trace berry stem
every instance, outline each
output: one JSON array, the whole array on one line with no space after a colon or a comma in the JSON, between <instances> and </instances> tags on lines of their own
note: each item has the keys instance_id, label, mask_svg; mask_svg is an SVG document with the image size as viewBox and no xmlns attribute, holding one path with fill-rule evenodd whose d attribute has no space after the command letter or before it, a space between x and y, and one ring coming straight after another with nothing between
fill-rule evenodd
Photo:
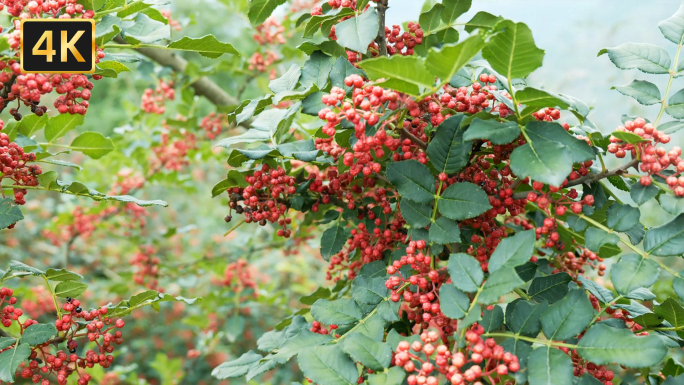
<instances>
[{"instance_id":1,"label":"berry stem","mask_svg":"<svg viewBox=\"0 0 684 385\"><path fill-rule=\"evenodd\" d=\"M664 112L667 107L667 101L673 80L676 72L676 68L679 62L679 57L682 49L682 45L684 42L684 35L678 44L676 53L675 58L672 64L672 68L669 72L669 78L661 104L661 108L658 114L656 119L653 124L655 128L657 128L660 120L662 117Z\"/></svg>"},{"instance_id":2,"label":"berry stem","mask_svg":"<svg viewBox=\"0 0 684 385\"><path fill-rule=\"evenodd\" d=\"M517 334L511 333L484 333L483 336L490 337L494 337L513 338L517 340L528 341L526 342L535 343L551 347L564 347L570 349L576 349L580 346L571 344L564 343L548 340L544 340L523 336Z\"/></svg>"},{"instance_id":3,"label":"berry stem","mask_svg":"<svg viewBox=\"0 0 684 385\"><path fill-rule=\"evenodd\" d=\"M42 277L44 281L53 300L54 305L57 313L58 318L61 318L61 311L57 301L56 296L50 285L50 284L46 276L43 275Z\"/></svg>"}]
</instances>

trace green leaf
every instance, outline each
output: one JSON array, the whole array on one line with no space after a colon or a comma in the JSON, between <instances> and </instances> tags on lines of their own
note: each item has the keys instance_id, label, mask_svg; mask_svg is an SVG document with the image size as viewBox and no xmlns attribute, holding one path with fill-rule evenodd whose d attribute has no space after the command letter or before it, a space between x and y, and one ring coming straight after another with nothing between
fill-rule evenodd
<instances>
[{"instance_id":1,"label":"green leaf","mask_svg":"<svg viewBox=\"0 0 684 385\"><path fill-rule=\"evenodd\" d=\"M0 200L0 229L4 229L19 221L25 219L20 209L15 203L13 198L4 198Z\"/></svg>"},{"instance_id":2,"label":"green leaf","mask_svg":"<svg viewBox=\"0 0 684 385\"><path fill-rule=\"evenodd\" d=\"M435 188L435 181L428 167L415 160L407 160L388 164L386 174L391 183L396 187L402 197L420 203L429 203L434 200Z\"/></svg>"},{"instance_id":3,"label":"green leaf","mask_svg":"<svg viewBox=\"0 0 684 385\"><path fill-rule=\"evenodd\" d=\"M451 253L448 264L448 271L454 285L460 290L471 293L476 292L482 283L484 276L480 263L475 260L472 256L462 253L453 254Z\"/></svg>"},{"instance_id":4,"label":"green leaf","mask_svg":"<svg viewBox=\"0 0 684 385\"><path fill-rule=\"evenodd\" d=\"M470 300L467 294L458 289L453 284L445 283L441 286L439 292L440 304L442 313L448 317L454 319L460 319L464 317L468 311L470 304Z\"/></svg>"},{"instance_id":5,"label":"green leaf","mask_svg":"<svg viewBox=\"0 0 684 385\"><path fill-rule=\"evenodd\" d=\"M121 33L127 42L131 44L152 43L164 39L170 38L170 27L163 23L152 19L143 13L138 13L135 18L133 24L127 27L125 25Z\"/></svg>"},{"instance_id":6,"label":"green leaf","mask_svg":"<svg viewBox=\"0 0 684 385\"><path fill-rule=\"evenodd\" d=\"M541 315L542 328L545 336L551 340L565 340L575 336L583 331L593 318L594 314L594 310L584 290L575 289L570 291L563 299L549 306L547 310Z\"/></svg>"},{"instance_id":7,"label":"green leaf","mask_svg":"<svg viewBox=\"0 0 684 385\"><path fill-rule=\"evenodd\" d=\"M534 300L538 302L547 301L552 304L564 298L569 291L568 284L573 279L566 273L559 273L546 276L538 277L532 281L528 290L528 295Z\"/></svg>"},{"instance_id":8,"label":"green leaf","mask_svg":"<svg viewBox=\"0 0 684 385\"><path fill-rule=\"evenodd\" d=\"M386 373L384 372L376 373L369 376L368 381L369 385L401 385L406 375L406 371L400 367L394 366L389 369Z\"/></svg>"},{"instance_id":9,"label":"green leaf","mask_svg":"<svg viewBox=\"0 0 684 385\"><path fill-rule=\"evenodd\" d=\"M62 137L68 132L83 124L84 122L84 116L77 114L72 115L70 114L59 114L59 115L49 118L47 124L45 131L46 140L51 143Z\"/></svg>"},{"instance_id":10,"label":"green leaf","mask_svg":"<svg viewBox=\"0 0 684 385\"><path fill-rule=\"evenodd\" d=\"M80 282L72 281L64 281L57 284L54 290L55 296L63 298L70 297L74 298L78 297L86 291L89 285Z\"/></svg>"},{"instance_id":11,"label":"green leaf","mask_svg":"<svg viewBox=\"0 0 684 385\"><path fill-rule=\"evenodd\" d=\"M671 96L668 102L668 106L666 107L665 112L671 116L678 119L684 119L684 88Z\"/></svg>"},{"instance_id":12,"label":"green leaf","mask_svg":"<svg viewBox=\"0 0 684 385\"><path fill-rule=\"evenodd\" d=\"M632 97L637 100L640 104L647 105L653 105L661 102L661 95L660 91L656 85L647 81L633 80L630 84L622 86L617 86L610 88L618 91L624 95Z\"/></svg>"},{"instance_id":13,"label":"green leaf","mask_svg":"<svg viewBox=\"0 0 684 385\"><path fill-rule=\"evenodd\" d=\"M444 217L438 217L432 224L429 229L429 239L431 243L444 244L457 243L461 243L460 230L458 223Z\"/></svg>"},{"instance_id":14,"label":"green leaf","mask_svg":"<svg viewBox=\"0 0 684 385\"><path fill-rule=\"evenodd\" d=\"M430 10L422 13L421 14L418 21L426 36L434 33L432 32L441 25L441 15L444 10L444 5L438 3L434 4Z\"/></svg>"},{"instance_id":15,"label":"green leaf","mask_svg":"<svg viewBox=\"0 0 684 385\"><path fill-rule=\"evenodd\" d=\"M679 9L677 11L674 15L667 19L660 22L658 26L662 33L667 39L676 44L681 45L684 38L684 5L680 5Z\"/></svg>"},{"instance_id":16,"label":"green leaf","mask_svg":"<svg viewBox=\"0 0 684 385\"><path fill-rule=\"evenodd\" d=\"M70 146L71 150L79 151L93 159L99 159L115 149L113 142L110 138L104 136L98 132L87 131L81 134L73 140Z\"/></svg>"},{"instance_id":17,"label":"green leaf","mask_svg":"<svg viewBox=\"0 0 684 385\"><path fill-rule=\"evenodd\" d=\"M485 192L480 187L468 182L459 182L451 185L443 192L438 203L438 208L441 214L446 217L455 220L461 220L475 217L490 209L491 207L489 200Z\"/></svg>"},{"instance_id":18,"label":"green leaf","mask_svg":"<svg viewBox=\"0 0 684 385\"><path fill-rule=\"evenodd\" d=\"M444 81L448 81L478 53L484 45L484 41L481 35L475 35L458 44L446 44L439 48L431 48L428 53L425 65L430 72Z\"/></svg>"},{"instance_id":19,"label":"green leaf","mask_svg":"<svg viewBox=\"0 0 684 385\"><path fill-rule=\"evenodd\" d=\"M484 328L486 332L489 332L498 329L503 324L504 316L503 311L500 306L495 305L492 310L485 310L483 313L483 318L480 323Z\"/></svg>"},{"instance_id":20,"label":"green leaf","mask_svg":"<svg viewBox=\"0 0 684 385\"><path fill-rule=\"evenodd\" d=\"M508 306L514 306L509 317L508 314L508 307L507 310L506 324L512 332L525 336L537 336L541 330L542 327L540 319L541 315L545 312L548 307L548 303L546 302L535 303L530 301L518 300Z\"/></svg>"},{"instance_id":21,"label":"green leaf","mask_svg":"<svg viewBox=\"0 0 684 385\"><path fill-rule=\"evenodd\" d=\"M240 55L238 51L229 43L222 43L214 36L210 34L199 38L192 38L186 36L179 40L170 43L167 48L184 51L197 52L202 56L215 59L225 54Z\"/></svg>"},{"instance_id":22,"label":"green leaf","mask_svg":"<svg viewBox=\"0 0 684 385\"><path fill-rule=\"evenodd\" d=\"M640 215L639 209L631 206L617 203L613 203L607 210L607 226L612 229L617 231L624 232L631 229L639 223Z\"/></svg>"},{"instance_id":23,"label":"green leaf","mask_svg":"<svg viewBox=\"0 0 684 385\"><path fill-rule=\"evenodd\" d=\"M684 128L684 122L678 121L671 121L673 122L669 122L661 124L657 127L659 132L660 131L666 134L672 134Z\"/></svg>"},{"instance_id":24,"label":"green leaf","mask_svg":"<svg viewBox=\"0 0 684 385\"><path fill-rule=\"evenodd\" d=\"M445 24L450 25L454 23L457 18L469 10L471 6L472 0L445 0L442 2L444 9L441 14L441 19Z\"/></svg>"},{"instance_id":25,"label":"green leaf","mask_svg":"<svg viewBox=\"0 0 684 385\"><path fill-rule=\"evenodd\" d=\"M364 276L357 276L352 282L352 298L358 303L363 304L376 305L385 299L389 295L389 290L385 285L386 278L384 276L380 277L371 278Z\"/></svg>"},{"instance_id":26,"label":"green leaf","mask_svg":"<svg viewBox=\"0 0 684 385\"><path fill-rule=\"evenodd\" d=\"M659 201L662 208L669 213L676 216L677 215L684 213L684 198L678 197L671 194L663 194L659 197Z\"/></svg>"},{"instance_id":27,"label":"green leaf","mask_svg":"<svg viewBox=\"0 0 684 385\"><path fill-rule=\"evenodd\" d=\"M299 366L305 376L310 379L315 383L330 385L349 385L356 384L359 377L356 365L342 350L339 345L327 345L304 349L299 353L298 358Z\"/></svg>"},{"instance_id":28,"label":"green leaf","mask_svg":"<svg viewBox=\"0 0 684 385\"><path fill-rule=\"evenodd\" d=\"M526 283L518 276L514 267L505 265L492 274L490 276L486 281L478 298L478 302L485 304L489 304L498 302L501 296Z\"/></svg>"},{"instance_id":29,"label":"green leaf","mask_svg":"<svg viewBox=\"0 0 684 385\"><path fill-rule=\"evenodd\" d=\"M218 196L227 190L233 187L247 187L248 185L244 178L244 175L240 172L236 170L230 170L227 175L227 178L217 183L212 189L212 198Z\"/></svg>"},{"instance_id":30,"label":"green leaf","mask_svg":"<svg viewBox=\"0 0 684 385\"><path fill-rule=\"evenodd\" d=\"M128 72L131 70L127 66L123 64L112 60L107 61L103 61L97 64L97 67L95 73L102 76L112 78L117 78L119 73L124 72Z\"/></svg>"},{"instance_id":31,"label":"green leaf","mask_svg":"<svg viewBox=\"0 0 684 385\"><path fill-rule=\"evenodd\" d=\"M669 256L682 255L684 252L684 214L680 214L671 221L659 227L652 228L647 231L644 241L644 249L650 254L658 256Z\"/></svg>"},{"instance_id":32,"label":"green leaf","mask_svg":"<svg viewBox=\"0 0 684 385\"><path fill-rule=\"evenodd\" d=\"M106 200L115 200L120 202L133 203L139 206L144 207L155 205L159 206L168 207L168 203L162 200L141 200L129 195L121 195L119 196L105 196Z\"/></svg>"},{"instance_id":33,"label":"green leaf","mask_svg":"<svg viewBox=\"0 0 684 385\"><path fill-rule=\"evenodd\" d=\"M426 71L425 64L422 59L416 56L395 55L391 57L381 57L365 60L358 64L366 73L370 80L375 80L386 79L377 83L389 88L404 93L416 96L420 95L422 89L431 87L434 83L434 78Z\"/></svg>"},{"instance_id":34,"label":"green leaf","mask_svg":"<svg viewBox=\"0 0 684 385\"><path fill-rule=\"evenodd\" d=\"M402 199L400 205L400 209L402 216L407 222L410 225L415 228L423 228L427 226L431 223L432 206L415 202L409 199Z\"/></svg>"},{"instance_id":35,"label":"green leaf","mask_svg":"<svg viewBox=\"0 0 684 385\"><path fill-rule=\"evenodd\" d=\"M316 320L326 324L346 325L357 322L363 318L363 313L355 301L351 299L339 299L334 301L330 301L325 299L318 299L311 308L311 314Z\"/></svg>"},{"instance_id":36,"label":"green leaf","mask_svg":"<svg viewBox=\"0 0 684 385\"><path fill-rule=\"evenodd\" d=\"M541 66L544 56L544 51L536 47L531 30L523 23L515 23L509 20L505 20L499 24L498 28L504 31L492 37L482 51L482 55L490 64L495 71L500 73L509 79L518 78L524 78Z\"/></svg>"},{"instance_id":37,"label":"green leaf","mask_svg":"<svg viewBox=\"0 0 684 385\"><path fill-rule=\"evenodd\" d=\"M573 363L570 356L558 349L550 347L538 347L531 352L527 358L528 380L530 385L573 385Z\"/></svg>"},{"instance_id":38,"label":"green leaf","mask_svg":"<svg viewBox=\"0 0 684 385\"><path fill-rule=\"evenodd\" d=\"M15 372L20 364L29 357L31 353L31 347L27 344L21 344L13 348L0 353L0 381L11 383L14 382L15 376L14 378Z\"/></svg>"},{"instance_id":39,"label":"green leaf","mask_svg":"<svg viewBox=\"0 0 684 385\"><path fill-rule=\"evenodd\" d=\"M529 261L533 254L536 238L534 229L526 231L519 232L512 236L504 238L496 248L489 261L488 268L489 272L493 273L503 267L515 267L523 264Z\"/></svg>"},{"instance_id":40,"label":"green leaf","mask_svg":"<svg viewBox=\"0 0 684 385\"><path fill-rule=\"evenodd\" d=\"M496 16L484 11L480 11L474 15L472 19L466 23L465 28L466 32L470 33L477 29L491 29L495 27L498 23L505 19L500 16Z\"/></svg>"},{"instance_id":41,"label":"green leaf","mask_svg":"<svg viewBox=\"0 0 684 385\"><path fill-rule=\"evenodd\" d=\"M33 324L26 328L23 333L19 342L21 344L27 344L33 346L45 343L57 334L57 330L53 323L47 324Z\"/></svg>"},{"instance_id":42,"label":"green leaf","mask_svg":"<svg viewBox=\"0 0 684 385\"><path fill-rule=\"evenodd\" d=\"M614 298L613 292L605 288L601 285L594 282L579 274L578 279L581 283L583 288L590 292L593 295L602 303L607 303L611 302Z\"/></svg>"},{"instance_id":43,"label":"green leaf","mask_svg":"<svg viewBox=\"0 0 684 385\"><path fill-rule=\"evenodd\" d=\"M500 122L495 120L482 120L476 117L462 137L466 140L483 139L490 140L493 144L500 145L507 144L512 142L519 137L521 132L517 123L513 121Z\"/></svg>"},{"instance_id":44,"label":"green leaf","mask_svg":"<svg viewBox=\"0 0 684 385\"><path fill-rule=\"evenodd\" d=\"M48 280L59 282L66 281L78 281L83 279L83 276L74 272L65 269L61 269L57 270L51 268L46 271L45 275Z\"/></svg>"},{"instance_id":45,"label":"green leaf","mask_svg":"<svg viewBox=\"0 0 684 385\"><path fill-rule=\"evenodd\" d=\"M634 144L643 142L647 141L647 140L640 136L630 132L622 131L614 131L611 135L620 140L627 143Z\"/></svg>"},{"instance_id":46,"label":"green leaf","mask_svg":"<svg viewBox=\"0 0 684 385\"><path fill-rule=\"evenodd\" d=\"M321 256L328 262L332 256L340 252L346 243L348 238L345 230L341 223L338 221L324 232L321 238L321 250L320 248Z\"/></svg>"},{"instance_id":47,"label":"green leaf","mask_svg":"<svg viewBox=\"0 0 684 385\"><path fill-rule=\"evenodd\" d=\"M617 235L613 233L609 233L601 229L595 227L591 227L585 231L585 243L587 248L592 251L599 253L601 249L605 245L617 245L620 239Z\"/></svg>"},{"instance_id":48,"label":"green leaf","mask_svg":"<svg viewBox=\"0 0 684 385\"><path fill-rule=\"evenodd\" d=\"M331 57L319 51L315 51L311 55L310 59L306 61L302 69L302 73L299 80L303 87L308 87L315 84L319 89L323 89L326 85L331 71L333 67L333 63L331 61Z\"/></svg>"},{"instance_id":49,"label":"green leaf","mask_svg":"<svg viewBox=\"0 0 684 385\"><path fill-rule=\"evenodd\" d=\"M35 276L41 276L45 274L45 272L41 270L18 261L12 260L9 265L8 273L14 271L19 271L29 273Z\"/></svg>"},{"instance_id":50,"label":"green leaf","mask_svg":"<svg viewBox=\"0 0 684 385\"><path fill-rule=\"evenodd\" d=\"M664 319L670 323L674 327L681 330L684 326L684 308L675 300L671 298L667 298L661 305L654 306L653 310L656 315Z\"/></svg>"},{"instance_id":51,"label":"green leaf","mask_svg":"<svg viewBox=\"0 0 684 385\"><path fill-rule=\"evenodd\" d=\"M334 64L329 76L332 85L350 92L352 88L347 86L344 82L345 78L353 74L360 75L364 75L364 72L350 64L346 57L338 57Z\"/></svg>"},{"instance_id":52,"label":"green leaf","mask_svg":"<svg viewBox=\"0 0 684 385\"><path fill-rule=\"evenodd\" d=\"M0 350L3 350L15 344L17 340L13 337L0 337Z\"/></svg>"},{"instance_id":53,"label":"green leaf","mask_svg":"<svg viewBox=\"0 0 684 385\"><path fill-rule=\"evenodd\" d=\"M437 128L434 137L430 142L427 149L427 153L433 166L439 170L448 174L452 174L458 172L468 163L472 147L472 142L467 140L463 140L464 131L460 127L464 115L460 114L451 117L443 121Z\"/></svg>"},{"instance_id":54,"label":"green leaf","mask_svg":"<svg viewBox=\"0 0 684 385\"><path fill-rule=\"evenodd\" d=\"M578 352L581 357L598 365L617 364L632 368L648 367L660 363L667 353L667 348L659 337L652 334L647 336L635 336L630 329L613 328L604 324L599 323L594 325L587 331L579 342Z\"/></svg>"},{"instance_id":55,"label":"green leaf","mask_svg":"<svg viewBox=\"0 0 684 385\"><path fill-rule=\"evenodd\" d=\"M212 370L211 375L220 380L224 380L228 378L234 378L243 376L248 373L251 367L255 366L263 358L261 355L251 350L245 353L237 359L232 361L227 361L221 364Z\"/></svg>"},{"instance_id":56,"label":"green leaf","mask_svg":"<svg viewBox=\"0 0 684 385\"><path fill-rule=\"evenodd\" d=\"M563 109L569 108L572 104L570 100L567 100L560 95L556 95L546 91L530 87L526 87L526 88L515 93L516 100L521 103L529 107L543 108L544 107L559 107Z\"/></svg>"},{"instance_id":57,"label":"green leaf","mask_svg":"<svg viewBox=\"0 0 684 385\"><path fill-rule=\"evenodd\" d=\"M276 94L281 92L294 90L296 86L299 81L301 74L301 68L296 64L292 64L286 73L280 77L276 79L270 81L269 85L269 89Z\"/></svg>"},{"instance_id":58,"label":"green leaf","mask_svg":"<svg viewBox=\"0 0 684 385\"><path fill-rule=\"evenodd\" d=\"M33 136L36 132L45 127L48 121L47 113L41 116L35 114L31 114L27 116L24 116L17 126L17 132L22 135L29 137Z\"/></svg>"},{"instance_id":59,"label":"green leaf","mask_svg":"<svg viewBox=\"0 0 684 385\"><path fill-rule=\"evenodd\" d=\"M652 184L648 186L642 186L638 181L631 186L630 196L633 201L639 206L640 206L656 196L660 190L656 186Z\"/></svg>"},{"instance_id":60,"label":"green leaf","mask_svg":"<svg viewBox=\"0 0 684 385\"><path fill-rule=\"evenodd\" d=\"M512 152L510 165L513 172L520 177L530 177L534 180L559 187L572 170L572 163L593 160L595 156L590 146L584 141L575 138L567 132L558 123L538 122L535 121L528 123L525 130L531 142L517 148Z\"/></svg>"},{"instance_id":61,"label":"green leaf","mask_svg":"<svg viewBox=\"0 0 684 385\"><path fill-rule=\"evenodd\" d=\"M253 26L257 26L263 23L273 12L279 5L284 4L287 0L255 0L250 3L248 12L248 16L249 20Z\"/></svg>"},{"instance_id":62,"label":"green leaf","mask_svg":"<svg viewBox=\"0 0 684 385\"><path fill-rule=\"evenodd\" d=\"M336 25L335 29L337 37L337 43L351 50L362 53L366 52L370 43L374 40L377 35L379 27L379 20L375 9L372 7L360 15L343 21Z\"/></svg>"},{"instance_id":63,"label":"green leaf","mask_svg":"<svg viewBox=\"0 0 684 385\"><path fill-rule=\"evenodd\" d=\"M625 295L636 289L644 287L649 287L655 283L658 277L660 269L657 263L649 259L646 259L637 254L630 254L624 256L615 264L611 268L611 279L616 291L620 294Z\"/></svg>"},{"instance_id":64,"label":"green leaf","mask_svg":"<svg viewBox=\"0 0 684 385\"><path fill-rule=\"evenodd\" d=\"M656 74L665 74L669 73L669 68L671 64L671 60L666 50L660 47L649 44L626 43L617 47L603 49L597 54L600 56L607 53L611 61L619 68L624 70L629 69L638 69L642 72Z\"/></svg>"},{"instance_id":65,"label":"green leaf","mask_svg":"<svg viewBox=\"0 0 684 385\"><path fill-rule=\"evenodd\" d=\"M343 341L342 348L355 362L359 362L366 367L376 371L382 371L389 367L392 357L392 350L389 345L383 342L378 342L360 333L355 332L346 336Z\"/></svg>"}]
</instances>

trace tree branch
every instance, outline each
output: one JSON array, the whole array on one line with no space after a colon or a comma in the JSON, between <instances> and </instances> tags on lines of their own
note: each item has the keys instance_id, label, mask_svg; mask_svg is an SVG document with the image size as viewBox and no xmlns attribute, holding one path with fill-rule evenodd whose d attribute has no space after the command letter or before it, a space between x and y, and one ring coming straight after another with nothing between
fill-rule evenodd
<instances>
[{"instance_id":1,"label":"tree branch","mask_svg":"<svg viewBox=\"0 0 684 385\"><path fill-rule=\"evenodd\" d=\"M576 186L582 184L589 184L597 182L602 179L607 178L613 176L618 176L624 174L628 169L632 167L636 167L640 161L638 159L634 159L626 164L617 168L611 170L607 170L596 174L590 173L585 176L579 178L575 180L569 182L565 187L571 187ZM527 197L528 192L520 192L513 194L512 199L523 199Z\"/></svg>"},{"instance_id":2,"label":"tree branch","mask_svg":"<svg viewBox=\"0 0 684 385\"><path fill-rule=\"evenodd\" d=\"M196 94L206 97L209 101L219 107L235 105L239 104L238 100L224 91L224 90L206 76L196 80L191 86L195 90ZM171 67L174 71L183 73L187 65L187 61L170 50L154 48L135 48L136 51L161 65ZM113 39L118 43L125 44L126 42L119 35Z\"/></svg>"},{"instance_id":3,"label":"tree branch","mask_svg":"<svg viewBox=\"0 0 684 385\"><path fill-rule=\"evenodd\" d=\"M402 137L407 138L423 150L427 150L427 144L417 137L412 134L406 129L403 127L401 127L400 132Z\"/></svg>"},{"instance_id":4,"label":"tree branch","mask_svg":"<svg viewBox=\"0 0 684 385\"><path fill-rule=\"evenodd\" d=\"M385 19L386 11L388 7L388 0L379 0L377 3L377 10L379 21L379 29L375 41L377 43L378 47L379 54L382 56L387 56L387 48L385 36Z\"/></svg>"}]
</instances>

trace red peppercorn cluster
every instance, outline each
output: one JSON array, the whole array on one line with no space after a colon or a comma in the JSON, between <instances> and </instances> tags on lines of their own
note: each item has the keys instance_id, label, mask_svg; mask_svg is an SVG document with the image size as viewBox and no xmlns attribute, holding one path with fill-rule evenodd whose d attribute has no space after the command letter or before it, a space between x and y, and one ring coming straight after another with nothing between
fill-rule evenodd
<instances>
[{"instance_id":1,"label":"red peppercorn cluster","mask_svg":"<svg viewBox=\"0 0 684 385\"><path fill-rule=\"evenodd\" d=\"M400 25L393 25L391 30L389 27L385 27L385 37L387 41L387 50L389 55L402 54L400 55L408 56L413 55L415 46L422 44L424 33L419 24L412 22L408 22L407 26L409 30L402 33Z\"/></svg>"},{"instance_id":2,"label":"red peppercorn cluster","mask_svg":"<svg viewBox=\"0 0 684 385\"><path fill-rule=\"evenodd\" d=\"M10 327L15 320L19 324L19 319L23 314L22 310L13 306L17 303L17 298L13 296L13 290L8 288L2 287L0 290L0 306L6 304L2 309L1 318L3 326ZM29 326L35 322L29 319L23 325L20 323L22 329Z\"/></svg>"},{"instance_id":3,"label":"red peppercorn cluster","mask_svg":"<svg viewBox=\"0 0 684 385\"><path fill-rule=\"evenodd\" d=\"M263 54L259 52L256 52L250 57L249 62L248 69L253 71L264 72L268 71L268 68L278 61L279 59L278 55L274 51L270 50L266 50ZM269 74L270 81L277 77L277 73L275 68L271 68Z\"/></svg>"},{"instance_id":4,"label":"red peppercorn cluster","mask_svg":"<svg viewBox=\"0 0 684 385\"><path fill-rule=\"evenodd\" d=\"M137 253L131 258L129 262L134 268L133 281L140 285L145 285L148 289L155 290L162 292L165 290L158 285L160 259L154 256L157 252L156 248L148 245L142 245Z\"/></svg>"},{"instance_id":5,"label":"red peppercorn cluster","mask_svg":"<svg viewBox=\"0 0 684 385\"><path fill-rule=\"evenodd\" d=\"M179 21L174 19L171 17L172 11L170 10L160 10L161 14L166 18L170 27L177 31L181 31L182 27Z\"/></svg>"},{"instance_id":6,"label":"red peppercorn cluster","mask_svg":"<svg viewBox=\"0 0 684 385\"><path fill-rule=\"evenodd\" d=\"M168 100L175 100L175 90L173 81L167 82L159 78L159 84L155 89L149 88L145 89L141 101L141 109L146 112L161 115L166 111L165 102Z\"/></svg>"},{"instance_id":7,"label":"red peppercorn cluster","mask_svg":"<svg viewBox=\"0 0 684 385\"><path fill-rule=\"evenodd\" d=\"M173 132L173 137L167 128L160 136L161 140L159 144L151 148L154 156L151 160L153 170L164 168L173 171L179 171L189 164L187 156L189 151L196 148L196 139L195 135L183 129Z\"/></svg>"},{"instance_id":8,"label":"red peppercorn cluster","mask_svg":"<svg viewBox=\"0 0 684 385\"><path fill-rule=\"evenodd\" d=\"M37 319L42 316L49 313L54 312L54 305L51 294L46 290L44 286L35 286L30 288L34 299L24 299L22 302L22 309L33 319Z\"/></svg>"},{"instance_id":9,"label":"red peppercorn cluster","mask_svg":"<svg viewBox=\"0 0 684 385\"><path fill-rule=\"evenodd\" d=\"M484 328L475 323L465 334L467 344L465 353L459 352L452 354L447 345L441 344L435 347L435 343L439 338L439 334L433 331L424 332L420 335L421 341L415 341L411 344L407 341L400 342L396 350L396 354L393 359L395 365L403 367L406 372L411 373L407 378L408 385L437 385L439 382L435 372L443 374L447 377L449 383L455 385L480 384L479 380L484 379L493 384L502 382L497 376L505 376L511 372L517 372L520 367L517 356L507 352L491 338L483 340L481 336L484 332ZM416 367L416 361L420 363L420 368ZM421 359L421 352L426 357Z\"/></svg>"},{"instance_id":10,"label":"red peppercorn cluster","mask_svg":"<svg viewBox=\"0 0 684 385\"><path fill-rule=\"evenodd\" d=\"M11 142L7 134L0 132L0 163L2 174L0 180L5 179L11 179L17 187L14 191L15 204L22 205L26 204L25 195L28 191L20 186L35 186L39 185L37 177L42 173L41 167L37 165L28 165L27 162L35 161L37 156L33 153L25 152L23 148L14 142ZM0 121L0 129L2 129L4 123Z\"/></svg>"},{"instance_id":11,"label":"red peppercorn cluster","mask_svg":"<svg viewBox=\"0 0 684 385\"><path fill-rule=\"evenodd\" d=\"M684 197L684 176L679 176L684 170L684 161L681 148L676 146L668 150L661 146L657 146L658 143L667 144L670 140L670 136L657 130L652 123L647 123L643 118L637 118L633 121L629 120L622 126L617 127L616 131L633 133L646 140L635 144L624 142L611 135L607 151L614 154L618 158L624 158L629 151L633 159L640 157L640 170L648 174L641 177L639 181L642 186L649 186L652 182L652 175L663 177L676 196ZM671 166L675 166L673 172L669 174L662 173Z\"/></svg>"},{"instance_id":12,"label":"red peppercorn cluster","mask_svg":"<svg viewBox=\"0 0 684 385\"><path fill-rule=\"evenodd\" d=\"M224 276L220 283L220 284L229 288L234 292L238 294L248 289L253 289L253 298L257 298L257 285L254 279L254 270L245 259L238 259L238 260L227 265L224 271Z\"/></svg>"},{"instance_id":13,"label":"red peppercorn cluster","mask_svg":"<svg viewBox=\"0 0 684 385\"><path fill-rule=\"evenodd\" d=\"M324 327L321 323L317 321L313 321L312 326L309 330L314 333L326 335L329 334L333 334L334 332L338 327L338 326L333 324L329 325L329 329ZM340 335L336 335L337 338Z\"/></svg>"},{"instance_id":14,"label":"red peppercorn cluster","mask_svg":"<svg viewBox=\"0 0 684 385\"><path fill-rule=\"evenodd\" d=\"M95 12L85 10L83 5L77 3L77 0L58 0L54 1L38 0L33 0L29 1L23 0L3 0L0 4L0 11L4 8L11 16L22 18L41 18L45 14L49 14L45 17L58 18L69 18L77 14L82 14L87 18L92 18Z\"/></svg>"},{"instance_id":15,"label":"red peppercorn cluster","mask_svg":"<svg viewBox=\"0 0 684 385\"><path fill-rule=\"evenodd\" d=\"M276 44L284 45L286 41L284 34L285 28L279 20L274 16L270 16L260 25L255 28L256 32L253 34L253 38L259 45Z\"/></svg>"},{"instance_id":16,"label":"red peppercorn cluster","mask_svg":"<svg viewBox=\"0 0 684 385\"><path fill-rule=\"evenodd\" d=\"M561 272L566 272L574 278L576 279L579 274L585 273L585 267L591 267L597 269L597 274L604 277L607 266L601 262L605 260L590 250L577 245L575 245L575 251L570 251L558 254L554 259L556 260L557 264L552 266L554 267L553 274Z\"/></svg>"},{"instance_id":17,"label":"red peppercorn cluster","mask_svg":"<svg viewBox=\"0 0 684 385\"><path fill-rule=\"evenodd\" d=\"M227 125L226 114L216 114L215 112L211 112L211 113L203 118L200 123L200 127L204 130L208 139L212 140L216 138L222 131Z\"/></svg>"}]
</instances>

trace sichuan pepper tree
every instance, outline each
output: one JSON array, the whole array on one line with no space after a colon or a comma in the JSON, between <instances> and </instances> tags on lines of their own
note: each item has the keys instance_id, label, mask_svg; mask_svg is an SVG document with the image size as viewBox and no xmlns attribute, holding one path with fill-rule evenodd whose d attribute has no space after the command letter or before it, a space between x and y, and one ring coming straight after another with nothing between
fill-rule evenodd
<instances>
[{"instance_id":1,"label":"sichuan pepper tree","mask_svg":"<svg viewBox=\"0 0 684 385\"><path fill-rule=\"evenodd\" d=\"M589 119L590 108L577 98L529 85L525 78L542 65L544 51L536 46L528 26L480 11L467 22L457 19L470 8L470 1L447 0L434 4L415 21L402 26L384 25L388 1L330 0L297 19L306 40L298 48L310 56L303 65L293 64L283 75L270 81L271 95L243 101L227 118L250 128L242 134L219 140L216 145L229 148L228 164L234 167L212 193L227 196L229 232L240 226L275 226L279 237L296 238L304 223L327 227L320 237L320 255L329 262L327 278L336 285L319 289L304 300L311 305L288 318L258 340L256 349L213 370L218 379L246 376L247 381L295 358L307 381L319 384L561 384L624 383L621 379L642 376L647 383L677 383L678 364L665 358L681 346L682 276L665 257L680 257L684 251L683 160L679 146L665 146L683 125L679 120L664 122L664 117L683 118L681 92L673 92L684 35L684 7L658 25L665 38L678 46L674 61L663 47L632 43L602 50L617 67L670 76L664 94L652 83L638 80L615 89L641 103L662 105L656 118L625 116L613 133L605 136ZM654 197L675 219L661 227L644 228L638 206ZM662 272L673 277L672 296L658 303L650 289ZM250 6L249 19L259 26L281 1L257 1ZM613 189L628 191L634 204L621 201ZM614 169L605 165L611 156L623 163ZM604 260L614 260L608 271Z\"/></svg>"}]
</instances>

